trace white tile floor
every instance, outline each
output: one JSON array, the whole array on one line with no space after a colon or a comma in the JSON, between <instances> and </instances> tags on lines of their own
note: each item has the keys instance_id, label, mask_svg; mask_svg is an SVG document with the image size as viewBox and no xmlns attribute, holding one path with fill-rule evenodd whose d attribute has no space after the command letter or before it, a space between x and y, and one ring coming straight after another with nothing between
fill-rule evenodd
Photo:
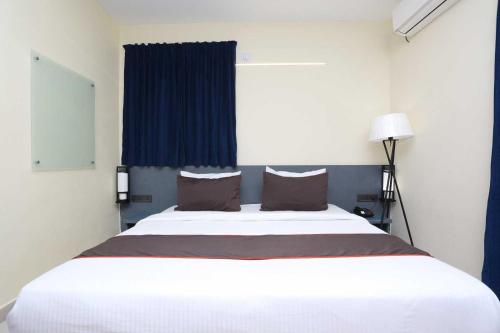
<instances>
[{"instance_id":1,"label":"white tile floor","mask_svg":"<svg viewBox=\"0 0 500 333\"><path fill-rule=\"evenodd\" d=\"M1 324L0 322L0 333L8 333L6 322L2 322Z\"/></svg>"}]
</instances>

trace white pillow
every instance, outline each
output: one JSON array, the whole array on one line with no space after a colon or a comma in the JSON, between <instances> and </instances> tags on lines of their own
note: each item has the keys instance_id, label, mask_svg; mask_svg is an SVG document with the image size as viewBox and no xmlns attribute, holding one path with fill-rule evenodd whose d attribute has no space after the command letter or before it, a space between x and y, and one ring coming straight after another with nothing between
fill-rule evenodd
<instances>
[{"instance_id":1,"label":"white pillow","mask_svg":"<svg viewBox=\"0 0 500 333\"><path fill-rule=\"evenodd\" d=\"M217 179L231 177L241 175L241 169L240 171L229 173L205 173L203 174L193 173L185 171L180 171L180 175L184 177L194 178L201 179Z\"/></svg>"},{"instance_id":2,"label":"white pillow","mask_svg":"<svg viewBox=\"0 0 500 333\"><path fill-rule=\"evenodd\" d=\"M310 171L299 173L295 172L281 171L277 171L267 166L265 171L269 173L284 177L304 177L313 176L321 174L326 173L326 168Z\"/></svg>"}]
</instances>

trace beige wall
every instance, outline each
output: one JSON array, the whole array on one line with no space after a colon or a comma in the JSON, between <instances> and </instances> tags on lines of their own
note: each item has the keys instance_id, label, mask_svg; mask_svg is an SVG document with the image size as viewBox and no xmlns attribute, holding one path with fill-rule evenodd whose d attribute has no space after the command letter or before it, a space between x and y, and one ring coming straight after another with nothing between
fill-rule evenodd
<instances>
[{"instance_id":1,"label":"beige wall","mask_svg":"<svg viewBox=\"0 0 500 333\"><path fill-rule=\"evenodd\" d=\"M0 150L1 154L0 175L0 306L16 297L20 287L41 273L105 239L118 231L118 211L114 203L114 169L118 160L118 81L118 32L112 21L94 0L13 0L0 2ZM96 82L96 170L48 172L32 172L30 146L30 49L34 49Z\"/></svg>"},{"instance_id":2,"label":"beige wall","mask_svg":"<svg viewBox=\"0 0 500 333\"><path fill-rule=\"evenodd\" d=\"M414 127L415 138L402 143L398 152L398 173L416 245L429 251L438 258L479 277L482 264L485 216L489 182L489 169L492 139L494 54L496 11L496 0L462 0L408 43L394 37L391 54L391 78L392 112L407 112ZM400 212L396 210L395 234L406 235Z\"/></svg>"},{"instance_id":3,"label":"beige wall","mask_svg":"<svg viewBox=\"0 0 500 333\"><path fill-rule=\"evenodd\" d=\"M333 22L329 23L219 23L126 26L120 28L121 44L137 43L236 40L238 52L249 52L253 62L327 62L327 67L240 67L237 71L237 114L238 164L375 164L383 161L380 151L367 141L369 122L373 116L390 111L390 77L389 46L390 27L388 23L362 23ZM123 82L122 69L119 83Z\"/></svg>"}]
</instances>

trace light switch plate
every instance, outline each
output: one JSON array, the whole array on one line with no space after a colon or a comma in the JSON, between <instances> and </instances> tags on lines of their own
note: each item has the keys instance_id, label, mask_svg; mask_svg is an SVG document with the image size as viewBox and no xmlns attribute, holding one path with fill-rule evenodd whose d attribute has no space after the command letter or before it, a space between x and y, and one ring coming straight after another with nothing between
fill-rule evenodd
<instances>
[{"instance_id":1,"label":"light switch plate","mask_svg":"<svg viewBox=\"0 0 500 333\"><path fill-rule=\"evenodd\" d=\"M378 195L376 194L357 194L357 201L360 202L374 202L378 201Z\"/></svg>"}]
</instances>

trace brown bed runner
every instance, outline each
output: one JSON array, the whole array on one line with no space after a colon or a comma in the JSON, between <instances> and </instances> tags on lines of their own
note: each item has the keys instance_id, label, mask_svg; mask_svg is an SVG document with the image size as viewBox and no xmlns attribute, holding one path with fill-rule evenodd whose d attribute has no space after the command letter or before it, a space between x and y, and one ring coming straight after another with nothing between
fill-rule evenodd
<instances>
[{"instance_id":1,"label":"brown bed runner","mask_svg":"<svg viewBox=\"0 0 500 333\"><path fill-rule=\"evenodd\" d=\"M114 237L97 246L82 253L76 258L115 257L142 257L175 258L226 259L249 260L315 258L352 257L417 255L429 256L428 253L411 246L399 238L385 234L308 234L304 235L263 235L255 236L223 235L135 235Z\"/></svg>"}]
</instances>

